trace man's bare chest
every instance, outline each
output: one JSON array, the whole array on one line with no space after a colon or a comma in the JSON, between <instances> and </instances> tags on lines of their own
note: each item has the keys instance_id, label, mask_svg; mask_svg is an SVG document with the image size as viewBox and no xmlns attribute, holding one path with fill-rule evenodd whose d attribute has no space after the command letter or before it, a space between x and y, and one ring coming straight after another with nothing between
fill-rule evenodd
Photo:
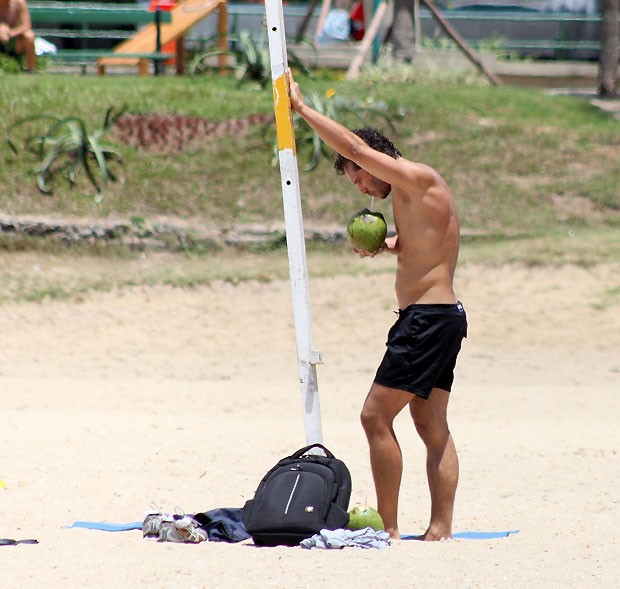
<instances>
[{"instance_id":1,"label":"man's bare chest","mask_svg":"<svg viewBox=\"0 0 620 589\"><path fill-rule=\"evenodd\" d=\"M13 12L11 2L1 5L0 6L0 21L11 25L13 24Z\"/></svg>"}]
</instances>

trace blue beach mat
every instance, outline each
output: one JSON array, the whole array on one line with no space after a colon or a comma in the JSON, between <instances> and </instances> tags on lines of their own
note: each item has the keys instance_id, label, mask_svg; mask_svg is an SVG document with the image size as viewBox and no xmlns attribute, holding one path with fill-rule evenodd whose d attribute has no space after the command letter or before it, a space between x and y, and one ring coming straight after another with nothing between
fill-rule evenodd
<instances>
[{"instance_id":1,"label":"blue beach mat","mask_svg":"<svg viewBox=\"0 0 620 589\"><path fill-rule=\"evenodd\" d=\"M518 534L520 530L510 530L508 531L492 531L488 532L472 531L468 531L458 532L453 534L453 539L476 539L481 540L502 538ZM401 540L415 540L421 535L410 534L401 535Z\"/></svg>"},{"instance_id":2,"label":"blue beach mat","mask_svg":"<svg viewBox=\"0 0 620 589\"><path fill-rule=\"evenodd\" d=\"M77 521L66 528L72 528L91 529L96 530L112 532L128 531L133 530L142 530L142 522L138 521L125 523L116 523L85 521ZM467 539L484 540L502 538L518 534L520 530L510 530L506 531L467 531L457 532L453 534L453 539ZM402 540L416 540L420 534L405 534L400 536Z\"/></svg>"},{"instance_id":3,"label":"blue beach mat","mask_svg":"<svg viewBox=\"0 0 620 589\"><path fill-rule=\"evenodd\" d=\"M91 529L112 532L135 530L142 530L142 521L123 523L91 522L93 521L77 521L66 528L74 528Z\"/></svg>"}]
</instances>

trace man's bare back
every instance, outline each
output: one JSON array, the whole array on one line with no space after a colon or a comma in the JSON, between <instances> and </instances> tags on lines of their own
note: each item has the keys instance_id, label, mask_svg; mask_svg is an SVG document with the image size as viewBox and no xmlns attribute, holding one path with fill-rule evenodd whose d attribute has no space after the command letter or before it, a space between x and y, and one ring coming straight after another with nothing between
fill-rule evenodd
<instances>
[{"instance_id":1,"label":"man's bare back","mask_svg":"<svg viewBox=\"0 0 620 589\"><path fill-rule=\"evenodd\" d=\"M438 303L451 304L456 302L456 296L453 290L453 280L459 248L460 225L452 195L447 185L435 170L421 164L413 164L422 168L430 177L430 183L423 193L414 185L412 192L403 187L392 187L392 203L398 240L395 287L399 308L403 309L412 304L419 303ZM409 161L402 159L402 165L410 165Z\"/></svg>"}]
</instances>

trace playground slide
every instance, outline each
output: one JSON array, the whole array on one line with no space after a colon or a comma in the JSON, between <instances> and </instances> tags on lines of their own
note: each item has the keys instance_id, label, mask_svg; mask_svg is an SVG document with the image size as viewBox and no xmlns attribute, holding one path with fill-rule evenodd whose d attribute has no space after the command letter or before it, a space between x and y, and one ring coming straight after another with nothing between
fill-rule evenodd
<instances>
[{"instance_id":1,"label":"playground slide","mask_svg":"<svg viewBox=\"0 0 620 589\"><path fill-rule=\"evenodd\" d=\"M220 8L220 24L217 29L222 33L226 32L227 25L222 18L226 19L226 0L185 0L179 2L172 11L172 22L168 24L162 24L160 31L162 46L174 41L180 41L182 46L182 38L190 28L217 9ZM156 28L154 24L149 24L139 31L133 36L115 47L114 52L119 56L99 58L98 63L98 70L100 74L104 74L107 66L138 66L141 74L146 74L148 70L147 61L143 59L122 57L123 53L133 54L154 52L156 48ZM181 73L183 65L181 60L177 58L177 73Z\"/></svg>"}]
</instances>

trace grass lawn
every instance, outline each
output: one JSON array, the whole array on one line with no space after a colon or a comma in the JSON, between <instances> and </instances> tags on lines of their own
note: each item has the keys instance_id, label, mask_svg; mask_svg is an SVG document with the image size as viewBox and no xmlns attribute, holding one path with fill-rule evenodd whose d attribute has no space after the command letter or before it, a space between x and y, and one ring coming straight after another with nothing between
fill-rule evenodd
<instances>
[{"instance_id":1,"label":"grass lawn","mask_svg":"<svg viewBox=\"0 0 620 589\"><path fill-rule=\"evenodd\" d=\"M32 76L6 74L0 77L0 217L152 220L171 217L198 227L208 226L225 230L244 223L270 224L283 222L279 170L272 165L273 148L262 136L273 123L251 125L240 130L229 122L258 114L268 118L273 109L271 89L261 90L220 77L136 77L132 76L84 77L47 74ZM352 83L320 75L313 79L299 79L304 92L346 100L357 98L372 104L385 103L397 132L392 134L380 118L367 120L391 136L406 157L436 167L452 187L460 213L464 235L462 261L589 264L618 260L620 238L620 122L578 98L548 95L538 90L439 79L402 83L365 79ZM36 187L36 156L30 152L11 153L6 142L8 128L21 118L38 114L80 118L91 132L100 127L109 106L133 114L179 115L206 119L221 131L205 133L181 151L172 144L158 150L145 150L120 140L113 126L101 141L118 152L124 162L115 169L119 181L109 183L103 202L95 205L93 189L82 172L73 186L58 172L52 180L53 193L44 196ZM286 254L282 250L260 256L265 265L258 268L253 254L234 252L204 255L180 254L171 262L171 254L149 254L150 269L136 272L144 257L130 252L108 254L109 264L125 270L106 272L101 251L34 251L27 242L18 255L14 244L0 235L0 246L4 251L1 273L9 272L8 256L64 259L68 254L83 261L93 254L98 261L74 284L60 279L56 285L36 285L36 274L27 273L21 286L8 273L0 298L44 298L36 293L48 289L57 296L73 296L82 291L124 284L156 282L189 286L214 280L269 279L287 275ZM352 186L334 173L327 158L313 171L304 171L305 145L299 144L300 182L306 223L344 226L352 213L369 204ZM311 247L312 272L339 272L344 245ZM354 115L344 115L341 121L348 126L360 126ZM391 221L390 203L379 203L378 208Z\"/></svg>"}]
</instances>

